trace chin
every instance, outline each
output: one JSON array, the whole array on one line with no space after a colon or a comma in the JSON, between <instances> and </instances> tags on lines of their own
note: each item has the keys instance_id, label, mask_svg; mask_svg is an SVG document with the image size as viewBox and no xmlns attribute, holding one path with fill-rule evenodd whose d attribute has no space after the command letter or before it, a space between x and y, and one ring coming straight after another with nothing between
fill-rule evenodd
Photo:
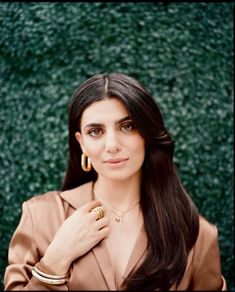
<instances>
[{"instance_id":1,"label":"chin","mask_svg":"<svg viewBox=\"0 0 235 292\"><path fill-rule=\"evenodd\" d=\"M122 170L120 171L111 173L111 171L105 175L103 175L107 178L106 179L114 181L122 181L129 180L133 177L137 175L138 171L134 172L129 172Z\"/></svg>"}]
</instances>

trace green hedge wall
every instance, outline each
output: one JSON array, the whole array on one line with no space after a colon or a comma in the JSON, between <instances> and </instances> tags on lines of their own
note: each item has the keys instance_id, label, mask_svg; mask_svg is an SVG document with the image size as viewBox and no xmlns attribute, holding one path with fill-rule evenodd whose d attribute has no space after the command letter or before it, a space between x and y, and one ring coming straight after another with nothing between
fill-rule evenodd
<instances>
[{"instance_id":1,"label":"green hedge wall","mask_svg":"<svg viewBox=\"0 0 235 292\"><path fill-rule=\"evenodd\" d=\"M137 78L152 92L161 108L168 128L176 141L175 160L180 165L180 174L183 182L202 214L218 226L221 250L222 270L230 289L234 289L233 242L233 119L233 21L234 3L111 3L81 3L36 3L0 3L0 121L1 129L0 148L0 208L1 212L0 235L1 242L0 259L1 283L7 262L7 252L9 241L20 217L22 202L30 197L50 190L59 189L61 180L65 172L67 156L67 105L78 85L87 78L96 73L117 71L125 73Z\"/></svg>"}]
</instances>

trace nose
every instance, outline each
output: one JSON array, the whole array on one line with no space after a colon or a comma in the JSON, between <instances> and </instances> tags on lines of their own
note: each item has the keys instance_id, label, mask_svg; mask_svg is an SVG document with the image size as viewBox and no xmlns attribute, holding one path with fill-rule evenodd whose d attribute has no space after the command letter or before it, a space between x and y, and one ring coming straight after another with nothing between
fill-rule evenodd
<instances>
[{"instance_id":1,"label":"nose","mask_svg":"<svg viewBox=\"0 0 235 292\"><path fill-rule=\"evenodd\" d=\"M114 131L111 131L107 133L106 137L106 141L105 148L106 152L111 153L115 153L120 151L121 150L121 146L118 140L117 132L116 134Z\"/></svg>"}]
</instances>

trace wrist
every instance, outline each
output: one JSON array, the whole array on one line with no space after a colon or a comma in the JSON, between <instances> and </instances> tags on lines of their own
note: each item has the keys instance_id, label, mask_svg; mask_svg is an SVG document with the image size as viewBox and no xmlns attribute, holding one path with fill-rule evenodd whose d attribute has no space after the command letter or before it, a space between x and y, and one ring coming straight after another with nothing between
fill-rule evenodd
<instances>
[{"instance_id":1,"label":"wrist","mask_svg":"<svg viewBox=\"0 0 235 292\"><path fill-rule=\"evenodd\" d=\"M47 267L44 263L42 259L32 268L32 275L38 280L44 283L54 285L61 285L65 284L69 281L70 275L70 273L68 273L60 275L51 274L51 269Z\"/></svg>"},{"instance_id":2,"label":"wrist","mask_svg":"<svg viewBox=\"0 0 235 292\"><path fill-rule=\"evenodd\" d=\"M71 263L65 258L67 257L61 257L50 255L45 254L43 258L40 260L39 265L40 263L40 268L45 272L50 274L61 275L66 274L68 271Z\"/></svg>"}]
</instances>

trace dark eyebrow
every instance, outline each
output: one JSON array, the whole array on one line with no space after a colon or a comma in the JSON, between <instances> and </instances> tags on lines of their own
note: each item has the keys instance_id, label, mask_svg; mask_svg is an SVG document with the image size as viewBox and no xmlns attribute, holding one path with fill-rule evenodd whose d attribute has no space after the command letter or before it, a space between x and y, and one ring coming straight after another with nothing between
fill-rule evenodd
<instances>
[{"instance_id":1,"label":"dark eyebrow","mask_svg":"<svg viewBox=\"0 0 235 292\"><path fill-rule=\"evenodd\" d=\"M102 127L105 125L101 123L90 123L86 125L85 128L92 127ZM117 121L115 121L116 126L118 124L120 124L124 122L124 121L131 120L129 116L127 116Z\"/></svg>"},{"instance_id":2,"label":"dark eyebrow","mask_svg":"<svg viewBox=\"0 0 235 292\"><path fill-rule=\"evenodd\" d=\"M127 121L131 120L130 116L127 116L121 119L114 123L116 124L120 124L126 121Z\"/></svg>"}]
</instances>

